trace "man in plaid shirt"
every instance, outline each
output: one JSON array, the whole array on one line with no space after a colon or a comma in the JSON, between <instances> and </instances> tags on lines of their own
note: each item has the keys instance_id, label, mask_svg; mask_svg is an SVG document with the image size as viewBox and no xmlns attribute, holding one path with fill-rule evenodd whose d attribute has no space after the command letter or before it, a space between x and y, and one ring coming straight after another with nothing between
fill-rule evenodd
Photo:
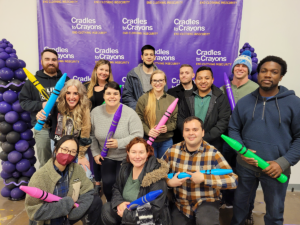
<instances>
[{"instance_id":1,"label":"man in plaid shirt","mask_svg":"<svg viewBox=\"0 0 300 225\"><path fill-rule=\"evenodd\" d=\"M218 168L223 169L232 169L218 150L203 140L204 132L203 127L203 123L198 117L192 116L184 119L183 132L184 141L177 144L168 149L163 157L170 167L170 173L177 173L172 179L167 179L167 183L169 187L173 188L173 192L175 196L175 205L172 210L172 225L186 225L190 224L205 225L219 224L219 201L220 189L235 189L237 186L237 176L233 173L225 175L209 175L200 173L200 170L209 170ZM191 175L191 178L178 179L177 177L180 172L185 172Z\"/></svg>"}]
</instances>

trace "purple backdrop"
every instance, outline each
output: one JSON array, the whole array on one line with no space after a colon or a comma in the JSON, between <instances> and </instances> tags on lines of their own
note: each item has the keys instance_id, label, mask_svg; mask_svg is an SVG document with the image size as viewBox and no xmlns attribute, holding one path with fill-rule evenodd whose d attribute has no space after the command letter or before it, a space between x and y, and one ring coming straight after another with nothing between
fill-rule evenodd
<instances>
[{"instance_id":1,"label":"purple backdrop","mask_svg":"<svg viewBox=\"0 0 300 225\"><path fill-rule=\"evenodd\" d=\"M174 1L155 1L133 0L129 1L63 0L38 0L38 21L39 53L46 48L54 48L59 53L59 65L62 72L67 72L68 76L83 82L89 80L96 61L100 59L106 59L111 61L114 80L120 84L124 84L127 73L141 62L141 47L146 44L152 44L156 50L156 65L167 74L169 88L175 86L179 83L179 69L181 64L190 64L196 69L204 65L212 67L215 77L214 85L220 86L224 84L223 77L224 72L231 73L231 66L238 53L243 1L194 1L190 0Z\"/></svg>"}]
</instances>

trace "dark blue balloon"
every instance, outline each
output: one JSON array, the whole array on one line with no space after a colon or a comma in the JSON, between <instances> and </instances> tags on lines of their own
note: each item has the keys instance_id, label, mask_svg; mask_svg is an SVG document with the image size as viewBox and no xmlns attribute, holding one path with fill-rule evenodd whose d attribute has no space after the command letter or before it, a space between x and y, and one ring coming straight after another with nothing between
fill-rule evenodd
<instances>
[{"instance_id":1,"label":"dark blue balloon","mask_svg":"<svg viewBox=\"0 0 300 225\"><path fill-rule=\"evenodd\" d=\"M258 64L254 62L252 62L252 72L251 73L252 75L257 72L257 70Z\"/></svg>"},{"instance_id":2,"label":"dark blue balloon","mask_svg":"<svg viewBox=\"0 0 300 225\"><path fill-rule=\"evenodd\" d=\"M10 55L4 51L0 53L0 59L6 60L7 59L11 56Z\"/></svg>"},{"instance_id":3,"label":"dark blue balloon","mask_svg":"<svg viewBox=\"0 0 300 225\"><path fill-rule=\"evenodd\" d=\"M28 129L32 129L33 127L29 121L27 124Z\"/></svg>"},{"instance_id":4,"label":"dark blue balloon","mask_svg":"<svg viewBox=\"0 0 300 225\"><path fill-rule=\"evenodd\" d=\"M8 154L8 161L15 164L15 163L19 162L22 158L23 157L22 153L19 152L15 150L11 152Z\"/></svg>"},{"instance_id":5,"label":"dark blue balloon","mask_svg":"<svg viewBox=\"0 0 300 225\"><path fill-rule=\"evenodd\" d=\"M252 47L250 47L250 51L253 52L256 50Z\"/></svg>"},{"instance_id":6,"label":"dark blue balloon","mask_svg":"<svg viewBox=\"0 0 300 225\"><path fill-rule=\"evenodd\" d=\"M12 53L8 55L10 56L10 57L18 59L18 55L17 57L16 53Z\"/></svg>"},{"instance_id":7,"label":"dark blue balloon","mask_svg":"<svg viewBox=\"0 0 300 225\"><path fill-rule=\"evenodd\" d=\"M12 176L15 178L19 178L22 174L20 172L16 171L12 173Z\"/></svg>"},{"instance_id":8,"label":"dark blue balloon","mask_svg":"<svg viewBox=\"0 0 300 225\"><path fill-rule=\"evenodd\" d=\"M2 170L0 174L0 176L4 179L8 179L12 177L12 174L10 173L8 173L3 170Z\"/></svg>"},{"instance_id":9,"label":"dark blue balloon","mask_svg":"<svg viewBox=\"0 0 300 225\"><path fill-rule=\"evenodd\" d=\"M33 149L34 148L29 148L24 152L23 153L23 158L28 159L32 158L33 157L35 153Z\"/></svg>"},{"instance_id":10,"label":"dark blue balloon","mask_svg":"<svg viewBox=\"0 0 300 225\"><path fill-rule=\"evenodd\" d=\"M25 140L19 140L15 145L15 149L20 152L22 152L26 151L29 147L29 143Z\"/></svg>"},{"instance_id":11,"label":"dark blue balloon","mask_svg":"<svg viewBox=\"0 0 300 225\"><path fill-rule=\"evenodd\" d=\"M3 100L3 93L0 93L0 102L4 101Z\"/></svg>"},{"instance_id":12,"label":"dark blue balloon","mask_svg":"<svg viewBox=\"0 0 300 225\"><path fill-rule=\"evenodd\" d=\"M33 132L29 129L25 131L20 134L21 135L21 139L24 140L30 140L33 136Z\"/></svg>"},{"instance_id":13,"label":"dark blue balloon","mask_svg":"<svg viewBox=\"0 0 300 225\"><path fill-rule=\"evenodd\" d=\"M258 73L256 71L256 73L252 75L252 81L256 82L257 83L258 83L258 79L257 76L258 78Z\"/></svg>"},{"instance_id":14,"label":"dark blue balloon","mask_svg":"<svg viewBox=\"0 0 300 225\"><path fill-rule=\"evenodd\" d=\"M11 111L5 114L5 121L12 124L13 123L17 122L19 119L19 115L18 113L14 111Z\"/></svg>"},{"instance_id":15,"label":"dark blue balloon","mask_svg":"<svg viewBox=\"0 0 300 225\"><path fill-rule=\"evenodd\" d=\"M0 44L0 48L1 48L5 49L7 46L7 44L3 42L3 43Z\"/></svg>"},{"instance_id":16,"label":"dark blue balloon","mask_svg":"<svg viewBox=\"0 0 300 225\"><path fill-rule=\"evenodd\" d=\"M10 47L6 47L5 50L8 54L12 53L12 48Z\"/></svg>"},{"instance_id":17,"label":"dark blue balloon","mask_svg":"<svg viewBox=\"0 0 300 225\"><path fill-rule=\"evenodd\" d=\"M12 109L17 112L20 113L25 111L21 108L21 107L19 103L19 100L18 100L12 104Z\"/></svg>"},{"instance_id":18,"label":"dark blue balloon","mask_svg":"<svg viewBox=\"0 0 300 225\"><path fill-rule=\"evenodd\" d=\"M27 77L23 69L21 68L20 68L15 71L14 72L15 76L13 77L21 81L24 81Z\"/></svg>"},{"instance_id":19,"label":"dark blue balloon","mask_svg":"<svg viewBox=\"0 0 300 225\"><path fill-rule=\"evenodd\" d=\"M15 70L20 68L20 63L18 59L14 58L10 57L12 58L8 58L5 63L6 63L6 67L11 68L9 69Z\"/></svg>"},{"instance_id":20,"label":"dark blue balloon","mask_svg":"<svg viewBox=\"0 0 300 225\"><path fill-rule=\"evenodd\" d=\"M20 64L21 68L25 68L26 66L26 64L23 60L19 59Z\"/></svg>"},{"instance_id":21,"label":"dark blue balloon","mask_svg":"<svg viewBox=\"0 0 300 225\"><path fill-rule=\"evenodd\" d=\"M252 58L252 62L257 63L258 63L258 59L256 58Z\"/></svg>"},{"instance_id":22,"label":"dark blue balloon","mask_svg":"<svg viewBox=\"0 0 300 225\"><path fill-rule=\"evenodd\" d=\"M27 159L30 161L31 165L34 165L36 162L37 161L35 156L30 159Z\"/></svg>"},{"instance_id":23,"label":"dark blue balloon","mask_svg":"<svg viewBox=\"0 0 300 225\"><path fill-rule=\"evenodd\" d=\"M2 59L0 59L0 69L4 67L5 67L5 61Z\"/></svg>"},{"instance_id":24,"label":"dark blue balloon","mask_svg":"<svg viewBox=\"0 0 300 225\"><path fill-rule=\"evenodd\" d=\"M4 197L8 198L11 197L11 190L9 188L5 187L3 187L1 191L1 195Z\"/></svg>"},{"instance_id":25,"label":"dark blue balloon","mask_svg":"<svg viewBox=\"0 0 300 225\"><path fill-rule=\"evenodd\" d=\"M28 143L30 147L33 147L35 144L35 139L33 138L29 140L28 139Z\"/></svg>"},{"instance_id":26,"label":"dark blue balloon","mask_svg":"<svg viewBox=\"0 0 300 225\"><path fill-rule=\"evenodd\" d=\"M4 114L12 110L12 106L8 103L4 101L3 101L1 102L0 103L0 113L3 113Z\"/></svg>"},{"instance_id":27,"label":"dark blue balloon","mask_svg":"<svg viewBox=\"0 0 300 225\"><path fill-rule=\"evenodd\" d=\"M8 81L12 80L14 76L14 73L10 68L4 67L0 69L0 79L5 80L3 81Z\"/></svg>"},{"instance_id":28,"label":"dark blue balloon","mask_svg":"<svg viewBox=\"0 0 300 225\"><path fill-rule=\"evenodd\" d=\"M2 48L0 48L0 53L6 51Z\"/></svg>"},{"instance_id":29,"label":"dark blue balloon","mask_svg":"<svg viewBox=\"0 0 300 225\"><path fill-rule=\"evenodd\" d=\"M13 130L14 130L21 133L25 131L27 129L27 125L24 121L20 120L13 124Z\"/></svg>"},{"instance_id":30,"label":"dark blue balloon","mask_svg":"<svg viewBox=\"0 0 300 225\"><path fill-rule=\"evenodd\" d=\"M13 103L17 100L18 100L18 96L17 93L11 90L7 90L7 91L3 93L3 97L4 101L5 101L12 104Z\"/></svg>"},{"instance_id":31,"label":"dark blue balloon","mask_svg":"<svg viewBox=\"0 0 300 225\"><path fill-rule=\"evenodd\" d=\"M34 166L31 166L28 171L24 172L22 172L22 175L27 177L31 177L36 171L36 170Z\"/></svg>"},{"instance_id":32,"label":"dark blue balloon","mask_svg":"<svg viewBox=\"0 0 300 225\"><path fill-rule=\"evenodd\" d=\"M30 113L26 111L24 113L23 111L20 115L22 120L26 122L30 122L31 120Z\"/></svg>"},{"instance_id":33,"label":"dark blue balloon","mask_svg":"<svg viewBox=\"0 0 300 225\"><path fill-rule=\"evenodd\" d=\"M11 190L11 198L17 200L23 198L25 196L25 192L23 192L23 191L18 188L20 187L17 187Z\"/></svg>"},{"instance_id":34,"label":"dark blue balloon","mask_svg":"<svg viewBox=\"0 0 300 225\"><path fill-rule=\"evenodd\" d=\"M10 42L8 45L7 43L7 46L13 48L13 46Z\"/></svg>"},{"instance_id":35,"label":"dark blue balloon","mask_svg":"<svg viewBox=\"0 0 300 225\"><path fill-rule=\"evenodd\" d=\"M16 169L16 168L15 164L12 163L8 161L5 161L2 166L2 168L5 172L9 173L13 173Z\"/></svg>"},{"instance_id":36,"label":"dark blue balloon","mask_svg":"<svg viewBox=\"0 0 300 225\"><path fill-rule=\"evenodd\" d=\"M30 160L25 159L21 159L16 165L16 169L20 172L23 172L28 171L31 165L29 161Z\"/></svg>"}]
</instances>

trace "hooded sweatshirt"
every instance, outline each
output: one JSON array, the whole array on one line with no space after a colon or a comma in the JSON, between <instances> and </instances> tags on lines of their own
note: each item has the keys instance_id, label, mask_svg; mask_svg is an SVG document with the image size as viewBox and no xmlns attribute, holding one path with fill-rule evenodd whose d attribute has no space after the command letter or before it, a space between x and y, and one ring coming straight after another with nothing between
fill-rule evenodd
<instances>
[{"instance_id":1,"label":"hooded sweatshirt","mask_svg":"<svg viewBox=\"0 0 300 225\"><path fill-rule=\"evenodd\" d=\"M231 117L229 124L229 136L242 144L249 149L255 150L257 155L266 161L274 161L278 163L286 176L291 174L290 167L296 164L300 158L300 98L295 96L295 92L280 85L278 94L268 100L260 95L258 89L238 101ZM242 160L240 154L238 154L237 159L238 163L243 166L257 172L261 172L261 169L248 164Z\"/></svg>"},{"instance_id":2,"label":"hooded sweatshirt","mask_svg":"<svg viewBox=\"0 0 300 225\"><path fill-rule=\"evenodd\" d=\"M21 106L23 110L30 112L32 126L35 126L36 122L36 114L42 109L43 109L42 105L45 100L46 102L46 100L32 83L30 80L26 80L26 81L19 95L19 101ZM56 76L51 77L44 73L44 70L40 70L38 71L37 71L35 76L36 78L39 82L45 89L49 96L52 92L55 86L58 81L62 76L62 73L59 69ZM66 80L66 81L69 80L68 76Z\"/></svg>"}]
</instances>

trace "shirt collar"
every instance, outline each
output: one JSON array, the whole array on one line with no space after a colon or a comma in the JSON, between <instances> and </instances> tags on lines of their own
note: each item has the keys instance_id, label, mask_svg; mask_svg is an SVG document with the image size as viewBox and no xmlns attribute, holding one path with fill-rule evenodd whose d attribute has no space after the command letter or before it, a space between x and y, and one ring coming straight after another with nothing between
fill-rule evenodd
<instances>
[{"instance_id":1,"label":"shirt collar","mask_svg":"<svg viewBox=\"0 0 300 225\"><path fill-rule=\"evenodd\" d=\"M204 98L208 96L212 96L212 89L206 96L202 97L199 95L198 89L196 89L193 93L198 96L202 98Z\"/></svg>"},{"instance_id":2,"label":"shirt collar","mask_svg":"<svg viewBox=\"0 0 300 225\"><path fill-rule=\"evenodd\" d=\"M54 168L57 173L62 176L66 175L65 174L69 169L69 165L67 165L64 171L60 171L57 166L53 163Z\"/></svg>"},{"instance_id":3,"label":"shirt collar","mask_svg":"<svg viewBox=\"0 0 300 225\"><path fill-rule=\"evenodd\" d=\"M198 149L197 150L193 152L193 155L198 153L202 153L204 150L203 139L202 142ZM181 145L181 151L183 151L187 153L188 153L186 145L186 143L184 140Z\"/></svg>"}]
</instances>

